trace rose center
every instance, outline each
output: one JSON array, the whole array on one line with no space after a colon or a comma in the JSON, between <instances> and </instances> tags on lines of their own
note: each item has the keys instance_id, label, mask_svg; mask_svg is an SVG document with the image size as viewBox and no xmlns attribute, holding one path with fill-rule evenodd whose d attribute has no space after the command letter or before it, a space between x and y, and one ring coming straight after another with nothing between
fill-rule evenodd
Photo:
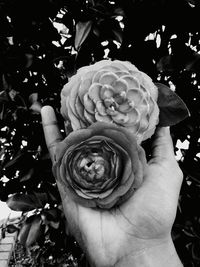
<instances>
[{"instance_id":1,"label":"rose center","mask_svg":"<svg viewBox=\"0 0 200 267\"><path fill-rule=\"evenodd\" d=\"M105 163L103 158L99 156L95 155L94 156L86 158L83 158L81 162L80 163L80 171L82 175L84 175L85 178L91 181L92 180L96 180L100 179L104 176L105 170L104 163Z\"/></svg>"},{"instance_id":2,"label":"rose center","mask_svg":"<svg viewBox=\"0 0 200 267\"><path fill-rule=\"evenodd\" d=\"M119 105L120 105L126 101L126 93L127 92L123 91L120 93L115 95L114 98L115 102Z\"/></svg>"}]
</instances>

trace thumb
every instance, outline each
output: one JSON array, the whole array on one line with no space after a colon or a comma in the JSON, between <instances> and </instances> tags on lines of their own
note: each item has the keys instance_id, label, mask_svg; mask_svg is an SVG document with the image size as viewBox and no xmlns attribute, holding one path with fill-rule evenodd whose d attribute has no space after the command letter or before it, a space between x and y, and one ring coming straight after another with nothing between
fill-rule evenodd
<instances>
[{"instance_id":1,"label":"thumb","mask_svg":"<svg viewBox=\"0 0 200 267\"><path fill-rule=\"evenodd\" d=\"M41 110L42 122L45 139L47 147L49 151L52 162L54 161L54 157L56 145L58 143L63 139L60 131L58 125L56 116L54 110L51 106L43 106Z\"/></svg>"},{"instance_id":2,"label":"thumb","mask_svg":"<svg viewBox=\"0 0 200 267\"><path fill-rule=\"evenodd\" d=\"M175 161L174 149L169 127L158 127L156 130L155 134L155 138L152 145L152 160L153 160L157 162L168 159L166 160L174 159Z\"/></svg>"}]
</instances>

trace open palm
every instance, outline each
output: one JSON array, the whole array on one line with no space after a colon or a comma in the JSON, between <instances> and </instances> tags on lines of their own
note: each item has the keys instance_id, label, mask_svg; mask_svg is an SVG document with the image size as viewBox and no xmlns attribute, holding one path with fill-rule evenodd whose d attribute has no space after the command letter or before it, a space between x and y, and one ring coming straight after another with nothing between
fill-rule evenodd
<instances>
[{"instance_id":1,"label":"open palm","mask_svg":"<svg viewBox=\"0 0 200 267\"><path fill-rule=\"evenodd\" d=\"M75 203L66 195L64 187L57 182L59 190L61 195L63 207L70 230L87 254L95 266L112 266L127 254L136 254L150 246L156 246L163 242L169 238L172 226L176 215L176 211L179 193L182 181L182 174L174 156L173 147L170 135L168 128L159 128L156 132L152 150L152 158L148 163L145 174L144 181L141 187L137 189L131 198L119 207L106 211L92 209L86 208ZM53 161L56 144L62 140L61 135L56 124L56 117L51 107L44 107L42 110L42 115L44 130L47 146Z\"/></svg>"}]
</instances>

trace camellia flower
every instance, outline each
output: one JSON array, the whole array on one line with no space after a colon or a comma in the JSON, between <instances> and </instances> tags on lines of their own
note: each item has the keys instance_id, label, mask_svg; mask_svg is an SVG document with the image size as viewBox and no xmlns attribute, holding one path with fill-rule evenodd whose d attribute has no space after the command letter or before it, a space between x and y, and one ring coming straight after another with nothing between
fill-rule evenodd
<instances>
[{"instance_id":1,"label":"camellia flower","mask_svg":"<svg viewBox=\"0 0 200 267\"><path fill-rule=\"evenodd\" d=\"M103 60L91 65L80 68L78 71L63 88L61 94L61 113L65 120L66 128L70 125L73 131L74 130L85 128L96 122L102 122L113 123L119 126L123 126L133 133L138 143L151 137L155 130L155 128L159 121L159 109L157 104L158 94L158 90L157 88L148 75L138 70L134 65L126 61L112 60Z\"/></svg>"},{"instance_id":2,"label":"camellia flower","mask_svg":"<svg viewBox=\"0 0 200 267\"><path fill-rule=\"evenodd\" d=\"M55 162L53 166L53 173L58 180L64 187L67 195L71 197L76 202L84 206L96 208L109 209L115 205L119 205L132 196L134 190L140 186L143 181L144 174L146 163L145 153L141 146L137 144L135 137L128 130L123 127L108 123L103 123L97 122L87 128L71 132L63 141L58 144L55 156Z\"/></svg>"}]
</instances>

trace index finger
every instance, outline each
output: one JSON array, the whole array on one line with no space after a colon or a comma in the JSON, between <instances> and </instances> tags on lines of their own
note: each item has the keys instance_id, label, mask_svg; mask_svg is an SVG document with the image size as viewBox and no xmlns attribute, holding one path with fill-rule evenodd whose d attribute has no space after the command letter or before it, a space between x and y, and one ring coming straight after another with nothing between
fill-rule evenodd
<instances>
[{"instance_id":1,"label":"index finger","mask_svg":"<svg viewBox=\"0 0 200 267\"><path fill-rule=\"evenodd\" d=\"M174 149L169 127L159 127L156 129L155 136L152 146L152 158L157 161L165 159L175 159Z\"/></svg>"},{"instance_id":2,"label":"index finger","mask_svg":"<svg viewBox=\"0 0 200 267\"><path fill-rule=\"evenodd\" d=\"M56 144L60 142L63 139L61 133L59 129L57 119L54 110L51 106L43 106L41 110L42 122L45 139L48 150L49 151L52 162L54 161L54 159Z\"/></svg>"}]
</instances>

